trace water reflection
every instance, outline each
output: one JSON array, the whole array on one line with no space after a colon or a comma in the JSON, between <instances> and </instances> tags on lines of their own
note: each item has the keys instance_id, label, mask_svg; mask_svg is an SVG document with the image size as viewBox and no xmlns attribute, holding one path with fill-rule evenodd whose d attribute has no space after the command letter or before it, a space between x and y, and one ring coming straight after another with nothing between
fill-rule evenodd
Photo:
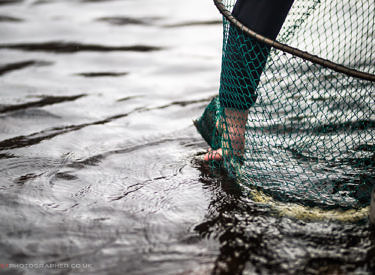
<instances>
[{"instance_id":1,"label":"water reflection","mask_svg":"<svg viewBox=\"0 0 375 275\"><path fill-rule=\"evenodd\" d=\"M374 239L366 220L356 224L329 222L311 223L278 216L268 205L255 203L242 194L241 189L220 170L214 172L196 159L207 147L194 128L192 119L197 118L218 90L221 50L221 18L210 1L93 1L31 1L1 0L0 5L0 202L0 263L32 263L93 264L91 269L44 270L40 273L56 274L81 272L88 274L179 274L314 273L324 270L369 272L375 266ZM30 273L35 270L9 270L9 274ZM357 129L360 125L336 124L335 128L350 127ZM369 144L364 143L358 150L374 150ZM372 128L372 119L365 121Z\"/></svg>"},{"instance_id":2,"label":"water reflection","mask_svg":"<svg viewBox=\"0 0 375 275\"><path fill-rule=\"evenodd\" d=\"M256 203L243 196L238 184L225 175L224 170L217 169L213 170L202 163L197 162L194 166L202 172L200 176L204 187L210 190L213 194L205 220L194 228L204 238L213 238L218 240L220 244L219 254L215 261L212 274L268 274L272 273L285 274L347 274L351 272L370 272L375 266L374 256L375 248L375 232L365 219L355 223L344 223L328 221L309 222L302 220L288 218L277 215L268 205Z\"/></svg>"}]
</instances>

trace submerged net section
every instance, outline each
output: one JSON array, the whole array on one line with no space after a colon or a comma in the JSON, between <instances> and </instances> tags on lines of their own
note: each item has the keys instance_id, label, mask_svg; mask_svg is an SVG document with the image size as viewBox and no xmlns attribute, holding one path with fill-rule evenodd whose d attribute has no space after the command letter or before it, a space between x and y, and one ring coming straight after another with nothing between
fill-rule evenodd
<instances>
[{"instance_id":1,"label":"submerged net section","mask_svg":"<svg viewBox=\"0 0 375 275\"><path fill-rule=\"evenodd\" d=\"M223 166L244 185L257 189L277 200L284 202L294 202L308 206L317 206L324 209L352 209L368 206L371 190L375 184L375 59L375 2L371 0L336 0L295 0L276 40L289 49L284 50L262 42L248 31L239 21L236 25L236 16L230 19L236 0L214 0L224 15L223 24L224 30L221 80L219 96L213 99L200 119L195 122L198 130L213 149L222 149L223 162L212 162ZM296 56L289 46L327 60L344 68L343 70L300 56Z\"/></svg>"}]
</instances>

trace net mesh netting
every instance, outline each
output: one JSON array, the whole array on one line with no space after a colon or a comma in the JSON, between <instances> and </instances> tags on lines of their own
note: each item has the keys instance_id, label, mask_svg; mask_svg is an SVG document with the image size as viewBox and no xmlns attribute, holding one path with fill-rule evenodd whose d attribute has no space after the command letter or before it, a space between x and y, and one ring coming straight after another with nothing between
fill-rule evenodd
<instances>
[{"instance_id":1,"label":"net mesh netting","mask_svg":"<svg viewBox=\"0 0 375 275\"><path fill-rule=\"evenodd\" d=\"M320 207L326 209L339 208L346 209L363 207L369 204L370 193L375 181L375 82L341 73L269 46L252 37L224 17L223 56L219 96L214 98L199 119L195 123L199 131L215 152L222 156L223 161L212 163L222 165L244 185L256 188L280 201ZM355 70L371 74L375 73L374 57L375 17L375 0L295 0L277 37L277 41ZM230 13L236 1L232 0L220 1Z\"/></svg>"}]
</instances>

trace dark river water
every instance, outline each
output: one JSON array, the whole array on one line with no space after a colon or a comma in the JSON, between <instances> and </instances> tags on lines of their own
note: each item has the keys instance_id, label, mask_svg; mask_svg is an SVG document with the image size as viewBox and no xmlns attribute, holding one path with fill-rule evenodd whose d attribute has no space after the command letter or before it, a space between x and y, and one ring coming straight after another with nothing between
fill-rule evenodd
<instances>
[{"instance_id":1,"label":"dark river water","mask_svg":"<svg viewBox=\"0 0 375 275\"><path fill-rule=\"evenodd\" d=\"M353 222L325 221L308 221L275 214L267 204L256 203L243 194L234 182L219 171L212 171L198 159L208 147L194 129L192 119L197 118L218 90L221 53L221 18L211 1L147 0L0 0L0 273L7 274L299 274L344 274L351 273L370 274L375 268L375 235L366 218Z\"/></svg>"}]
</instances>

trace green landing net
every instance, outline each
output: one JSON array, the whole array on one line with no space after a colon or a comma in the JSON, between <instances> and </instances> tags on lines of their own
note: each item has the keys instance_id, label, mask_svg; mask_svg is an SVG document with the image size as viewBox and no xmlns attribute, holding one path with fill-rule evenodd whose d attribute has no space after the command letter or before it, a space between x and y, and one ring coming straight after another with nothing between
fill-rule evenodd
<instances>
[{"instance_id":1,"label":"green landing net","mask_svg":"<svg viewBox=\"0 0 375 275\"><path fill-rule=\"evenodd\" d=\"M369 205L371 190L375 184L375 23L375 0L295 0L275 42L249 30L231 15L235 0L213 0L223 16L223 50L221 80L219 95L213 99L195 125L203 137L213 149L222 148L224 161L211 163L221 165L244 186L258 190L280 202L295 203L327 210L338 209L359 209ZM255 87L254 92L247 92Z\"/></svg>"}]
</instances>

